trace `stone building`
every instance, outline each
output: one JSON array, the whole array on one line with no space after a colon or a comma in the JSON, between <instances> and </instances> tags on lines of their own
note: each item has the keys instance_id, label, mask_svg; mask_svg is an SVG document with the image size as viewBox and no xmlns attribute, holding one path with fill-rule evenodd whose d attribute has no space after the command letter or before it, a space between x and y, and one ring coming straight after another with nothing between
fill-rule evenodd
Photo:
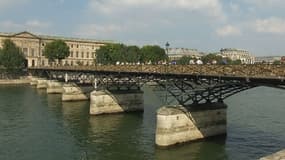
<instances>
[{"instance_id":1,"label":"stone building","mask_svg":"<svg viewBox=\"0 0 285 160\"><path fill-rule=\"evenodd\" d=\"M55 40L63 40L69 46L70 50L70 56L62 60L62 65L68 65L72 66L77 65L93 65L96 57L96 50L102 46L109 43L114 43L111 41L103 41L86 39L74 38L70 38L54 36L40 35L33 34L29 32L24 31L19 33L0 33L0 47L2 47L2 41L6 39L10 39L22 50L25 56L29 67L34 66L47 66L50 64L47 58L43 57L43 51L46 44Z\"/></svg>"},{"instance_id":2,"label":"stone building","mask_svg":"<svg viewBox=\"0 0 285 160\"><path fill-rule=\"evenodd\" d=\"M176 61L180 59L181 57L186 56L192 57L195 58L200 59L204 54L200 52L196 49L180 48L169 48L166 52L168 55L170 61Z\"/></svg>"},{"instance_id":3,"label":"stone building","mask_svg":"<svg viewBox=\"0 0 285 160\"><path fill-rule=\"evenodd\" d=\"M221 49L220 51L220 55L223 57L227 57L231 59L232 60L241 60L242 64L254 64L255 60L255 57L250 54L249 51L239 49L229 48L224 48L226 49Z\"/></svg>"}]
</instances>

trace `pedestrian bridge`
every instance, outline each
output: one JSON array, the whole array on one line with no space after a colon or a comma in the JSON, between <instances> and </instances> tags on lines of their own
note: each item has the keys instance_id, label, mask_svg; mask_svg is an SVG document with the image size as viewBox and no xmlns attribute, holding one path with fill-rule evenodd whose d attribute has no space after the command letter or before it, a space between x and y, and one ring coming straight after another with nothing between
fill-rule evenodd
<instances>
[{"instance_id":1,"label":"pedestrian bridge","mask_svg":"<svg viewBox=\"0 0 285 160\"><path fill-rule=\"evenodd\" d=\"M223 103L225 99L233 95L252 88L263 86L285 89L285 65L105 65L107 66L64 66L42 67L32 67L28 69L31 75L47 79L41 79L37 78L31 81L39 87L47 88L48 91L54 91L62 93L62 100L82 100L90 99L90 114L94 115L132 111L143 110L143 92L140 90L142 85L151 83L158 92L165 94L165 106L160 108L157 112L156 144L160 146L168 146L180 143L204 138L219 135L226 133L226 113L227 105ZM84 84L90 85L89 91L82 88Z\"/></svg>"},{"instance_id":2,"label":"pedestrian bridge","mask_svg":"<svg viewBox=\"0 0 285 160\"><path fill-rule=\"evenodd\" d=\"M86 83L93 84L96 80L96 88L110 90L114 88L118 90L123 89L129 89L135 86L139 87L143 84L150 82L156 83L159 87L164 89L181 105L200 104L208 102L222 102L225 98L245 90L260 86L265 86L285 89L285 65L104 65L98 66L64 66L42 67L33 67L28 70L35 75L40 75L50 79L56 79L62 81L71 81L79 83Z\"/></svg>"}]
</instances>

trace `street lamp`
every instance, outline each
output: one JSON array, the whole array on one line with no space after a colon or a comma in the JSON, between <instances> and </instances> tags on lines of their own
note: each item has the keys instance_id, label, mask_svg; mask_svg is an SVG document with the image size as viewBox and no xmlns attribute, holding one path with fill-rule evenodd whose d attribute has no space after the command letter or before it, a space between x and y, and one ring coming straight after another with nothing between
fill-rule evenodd
<instances>
[{"instance_id":1,"label":"street lamp","mask_svg":"<svg viewBox=\"0 0 285 160\"><path fill-rule=\"evenodd\" d=\"M169 47L170 45L167 41L165 45L166 50L167 60L166 61L167 63L165 67L165 73L168 73L169 57L168 54ZM165 81L166 79L165 84L165 90L166 88L165 95L165 101L167 105L168 103L168 79L169 78L165 77Z\"/></svg>"},{"instance_id":2,"label":"street lamp","mask_svg":"<svg viewBox=\"0 0 285 160\"><path fill-rule=\"evenodd\" d=\"M169 44L167 41L165 45L166 49L167 61L168 64L169 57L168 52L170 44Z\"/></svg>"}]
</instances>

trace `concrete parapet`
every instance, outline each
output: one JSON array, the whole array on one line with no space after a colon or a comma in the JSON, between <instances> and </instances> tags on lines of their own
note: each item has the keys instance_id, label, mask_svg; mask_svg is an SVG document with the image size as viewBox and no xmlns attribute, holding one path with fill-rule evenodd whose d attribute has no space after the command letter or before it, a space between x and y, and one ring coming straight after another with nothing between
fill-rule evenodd
<instances>
[{"instance_id":1,"label":"concrete parapet","mask_svg":"<svg viewBox=\"0 0 285 160\"><path fill-rule=\"evenodd\" d=\"M47 81L47 93L50 94L59 94L63 93L63 83L61 82L59 82L55 80L51 80Z\"/></svg>"},{"instance_id":2,"label":"concrete parapet","mask_svg":"<svg viewBox=\"0 0 285 160\"><path fill-rule=\"evenodd\" d=\"M193 141L195 140L202 139L208 137L226 134L226 111L227 105L219 103L214 103L216 104L211 104L195 105L189 107L177 106L168 106L160 108L157 112L157 117L156 138L155 136L156 145L161 146L169 146L180 143Z\"/></svg>"},{"instance_id":3,"label":"concrete parapet","mask_svg":"<svg viewBox=\"0 0 285 160\"><path fill-rule=\"evenodd\" d=\"M79 86L74 83L67 83L69 84L64 84L63 87L62 101L79 101L88 100L90 97L90 93L94 88L91 86Z\"/></svg>"},{"instance_id":4,"label":"concrete parapet","mask_svg":"<svg viewBox=\"0 0 285 160\"><path fill-rule=\"evenodd\" d=\"M143 99L143 92L139 90L134 90L118 91L110 92L105 90L103 91L93 91L90 96L91 96L90 101L90 114L93 115L107 114L114 113L126 112L135 111L142 111L144 110Z\"/></svg>"},{"instance_id":5,"label":"concrete parapet","mask_svg":"<svg viewBox=\"0 0 285 160\"><path fill-rule=\"evenodd\" d=\"M37 79L37 89L46 89L47 87L47 80L45 79Z\"/></svg>"},{"instance_id":6,"label":"concrete parapet","mask_svg":"<svg viewBox=\"0 0 285 160\"><path fill-rule=\"evenodd\" d=\"M285 150L281 150L283 151L280 151L271 155L258 159L260 160L285 160Z\"/></svg>"}]
</instances>

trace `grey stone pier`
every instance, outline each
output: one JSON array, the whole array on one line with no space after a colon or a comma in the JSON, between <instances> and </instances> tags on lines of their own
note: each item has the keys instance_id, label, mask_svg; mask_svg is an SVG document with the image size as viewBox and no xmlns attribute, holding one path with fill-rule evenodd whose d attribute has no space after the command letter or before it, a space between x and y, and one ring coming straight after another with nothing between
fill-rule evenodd
<instances>
[{"instance_id":1,"label":"grey stone pier","mask_svg":"<svg viewBox=\"0 0 285 160\"><path fill-rule=\"evenodd\" d=\"M216 103L212 104L194 105L187 107L187 108L179 105L177 106L166 106L158 109L157 114L157 122L155 140L157 146L165 147L181 143L193 141L213 136L224 135L226 134L227 114L226 115L227 106L222 103Z\"/></svg>"},{"instance_id":2,"label":"grey stone pier","mask_svg":"<svg viewBox=\"0 0 285 160\"><path fill-rule=\"evenodd\" d=\"M37 81L37 89L46 89L47 87L47 82L48 80L42 78L38 78Z\"/></svg>"},{"instance_id":3,"label":"grey stone pier","mask_svg":"<svg viewBox=\"0 0 285 160\"><path fill-rule=\"evenodd\" d=\"M40 78L35 77L31 77L30 80L30 85L35 86L37 86L37 80Z\"/></svg>"},{"instance_id":4,"label":"grey stone pier","mask_svg":"<svg viewBox=\"0 0 285 160\"><path fill-rule=\"evenodd\" d=\"M283 150L268 156L260 158L259 160L285 160L285 149Z\"/></svg>"},{"instance_id":5,"label":"grey stone pier","mask_svg":"<svg viewBox=\"0 0 285 160\"><path fill-rule=\"evenodd\" d=\"M100 91L93 91L90 96L90 114L93 115L107 114L116 113L126 112L137 111L142 111L144 110L143 97L143 92L140 90L134 90L116 91L112 91L102 90Z\"/></svg>"},{"instance_id":6,"label":"grey stone pier","mask_svg":"<svg viewBox=\"0 0 285 160\"><path fill-rule=\"evenodd\" d=\"M92 86L79 86L74 83L67 83L63 85L62 101L80 101L89 100L90 96L90 92L94 89Z\"/></svg>"},{"instance_id":7,"label":"grey stone pier","mask_svg":"<svg viewBox=\"0 0 285 160\"><path fill-rule=\"evenodd\" d=\"M62 94L63 92L63 83L61 82L59 82L55 80L51 80L47 81L47 93L50 94Z\"/></svg>"}]
</instances>

